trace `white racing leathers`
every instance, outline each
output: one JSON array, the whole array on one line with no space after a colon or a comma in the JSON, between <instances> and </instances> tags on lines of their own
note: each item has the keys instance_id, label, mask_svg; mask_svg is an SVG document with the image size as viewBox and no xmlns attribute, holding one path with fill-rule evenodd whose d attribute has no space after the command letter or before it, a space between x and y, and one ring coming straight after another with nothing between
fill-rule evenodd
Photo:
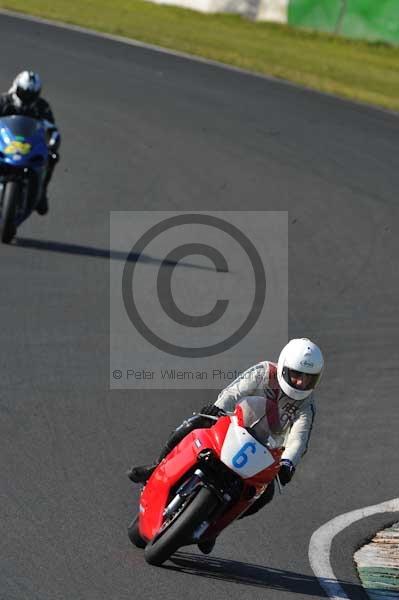
<instances>
[{"instance_id":1,"label":"white racing leathers","mask_svg":"<svg viewBox=\"0 0 399 600\"><path fill-rule=\"evenodd\" d=\"M261 442L266 441L270 434L279 445L286 446L282 458L291 460L296 467L302 456L307 450L315 413L314 398L312 394L302 401L296 401L286 396L279 386L277 378L277 364L265 360L247 370L220 393L216 402L216 406L229 412L233 411L239 402L241 407L245 426L251 429L251 433Z\"/></svg>"}]
</instances>

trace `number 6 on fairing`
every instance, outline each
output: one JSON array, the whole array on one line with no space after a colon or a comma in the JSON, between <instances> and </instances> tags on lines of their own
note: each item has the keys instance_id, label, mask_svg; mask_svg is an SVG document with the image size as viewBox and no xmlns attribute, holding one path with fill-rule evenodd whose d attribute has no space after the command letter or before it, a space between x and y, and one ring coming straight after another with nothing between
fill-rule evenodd
<instances>
[{"instance_id":1,"label":"number 6 on fairing","mask_svg":"<svg viewBox=\"0 0 399 600\"><path fill-rule=\"evenodd\" d=\"M248 456L246 452L248 450L250 450L252 454L256 454L256 444L252 442L248 442L232 457L232 463L235 468L239 469L243 467L247 464L248 460Z\"/></svg>"}]
</instances>

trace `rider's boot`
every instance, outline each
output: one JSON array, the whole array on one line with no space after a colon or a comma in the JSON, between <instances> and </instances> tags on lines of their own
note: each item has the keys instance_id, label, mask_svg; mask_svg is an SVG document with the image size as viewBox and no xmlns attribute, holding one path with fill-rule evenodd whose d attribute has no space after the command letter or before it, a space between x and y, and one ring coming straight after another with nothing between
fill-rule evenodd
<instances>
[{"instance_id":1,"label":"rider's boot","mask_svg":"<svg viewBox=\"0 0 399 600\"><path fill-rule=\"evenodd\" d=\"M43 216L47 214L49 209L48 202L48 200L46 190L43 193L41 198L39 202L36 207L36 210L39 215Z\"/></svg>"},{"instance_id":2,"label":"rider's boot","mask_svg":"<svg viewBox=\"0 0 399 600\"><path fill-rule=\"evenodd\" d=\"M195 429L208 427L212 425L213 421L202 416L198 415L194 415L194 416L184 421L172 434L161 452L161 453L156 462L149 465L133 467L127 472L127 475L132 482L139 483L146 483L149 478L157 466L186 435Z\"/></svg>"},{"instance_id":3,"label":"rider's boot","mask_svg":"<svg viewBox=\"0 0 399 600\"><path fill-rule=\"evenodd\" d=\"M132 467L127 473L127 475L132 482L137 483L146 483L149 478L152 474L158 464L159 463L155 463L151 465Z\"/></svg>"}]
</instances>

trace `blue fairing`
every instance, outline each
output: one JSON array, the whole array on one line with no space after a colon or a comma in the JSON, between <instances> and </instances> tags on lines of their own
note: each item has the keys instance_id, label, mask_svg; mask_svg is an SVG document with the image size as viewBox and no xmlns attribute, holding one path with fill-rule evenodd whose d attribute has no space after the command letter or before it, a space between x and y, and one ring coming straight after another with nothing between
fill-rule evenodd
<instances>
[{"instance_id":1,"label":"blue fairing","mask_svg":"<svg viewBox=\"0 0 399 600\"><path fill-rule=\"evenodd\" d=\"M0 117L0 167L1 201L2 203L5 186L12 181L20 183L20 195L17 202L14 222L17 227L31 214L39 202L43 192L43 186L47 169L49 153L46 141L46 129L41 121L28 117L20 116Z\"/></svg>"},{"instance_id":2,"label":"blue fairing","mask_svg":"<svg viewBox=\"0 0 399 600\"><path fill-rule=\"evenodd\" d=\"M45 138L45 129L43 125L40 121L28 117L18 116L0 118L0 163L11 165L16 167L29 168L36 170L41 170L47 162L48 156L48 150Z\"/></svg>"}]
</instances>

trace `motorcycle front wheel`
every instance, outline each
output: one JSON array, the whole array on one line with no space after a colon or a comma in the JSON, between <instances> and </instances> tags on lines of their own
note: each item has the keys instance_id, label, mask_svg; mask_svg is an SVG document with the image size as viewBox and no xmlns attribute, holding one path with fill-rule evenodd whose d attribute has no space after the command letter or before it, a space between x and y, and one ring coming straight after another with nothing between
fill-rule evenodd
<instances>
[{"instance_id":1,"label":"motorcycle front wheel","mask_svg":"<svg viewBox=\"0 0 399 600\"><path fill-rule=\"evenodd\" d=\"M18 182L10 181L5 184L1 209L0 237L2 243L9 244L15 235L16 231L16 227L14 223L18 199L19 198L20 188Z\"/></svg>"},{"instance_id":2,"label":"motorcycle front wheel","mask_svg":"<svg viewBox=\"0 0 399 600\"><path fill-rule=\"evenodd\" d=\"M218 504L218 499L212 491L202 486L194 497L189 498L174 518L162 528L146 546L145 551L145 558L148 563L152 565L160 566L175 552L182 546L191 543L192 536L197 527L206 520Z\"/></svg>"}]
</instances>

